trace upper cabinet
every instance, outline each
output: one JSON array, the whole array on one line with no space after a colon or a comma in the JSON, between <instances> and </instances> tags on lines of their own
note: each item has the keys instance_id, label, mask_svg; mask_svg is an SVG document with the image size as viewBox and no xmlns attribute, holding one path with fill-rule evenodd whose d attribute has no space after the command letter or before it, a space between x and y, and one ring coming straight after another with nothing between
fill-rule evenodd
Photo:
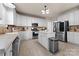
<instances>
[{"instance_id":1,"label":"upper cabinet","mask_svg":"<svg viewBox=\"0 0 79 59\"><path fill-rule=\"evenodd\" d=\"M5 8L1 2L0 5L0 24L5 24L5 22L6 12Z\"/></svg>"},{"instance_id":2,"label":"upper cabinet","mask_svg":"<svg viewBox=\"0 0 79 59\"><path fill-rule=\"evenodd\" d=\"M5 19L6 23L6 24L13 25L15 25L16 17L16 12L15 8L11 8L10 6L8 7L9 6L5 6L6 14L6 21Z\"/></svg>"},{"instance_id":3,"label":"upper cabinet","mask_svg":"<svg viewBox=\"0 0 79 59\"><path fill-rule=\"evenodd\" d=\"M0 3L0 20L2 20L2 5Z\"/></svg>"},{"instance_id":4,"label":"upper cabinet","mask_svg":"<svg viewBox=\"0 0 79 59\"><path fill-rule=\"evenodd\" d=\"M74 13L74 23L75 21L74 25L79 25L79 10L76 10Z\"/></svg>"},{"instance_id":5,"label":"upper cabinet","mask_svg":"<svg viewBox=\"0 0 79 59\"><path fill-rule=\"evenodd\" d=\"M56 19L59 21L63 21L68 20L68 18L67 14L64 14L60 16Z\"/></svg>"},{"instance_id":6,"label":"upper cabinet","mask_svg":"<svg viewBox=\"0 0 79 59\"><path fill-rule=\"evenodd\" d=\"M0 3L0 24L7 24L14 25L14 22L16 14L15 8L12 6L11 6L10 2L9 4L7 3L8 4L2 3ZM10 7L9 5L10 3Z\"/></svg>"},{"instance_id":7,"label":"upper cabinet","mask_svg":"<svg viewBox=\"0 0 79 59\"><path fill-rule=\"evenodd\" d=\"M74 15L75 17L74 12L70 12L72 13L69 13L69 20L68 18L69 22L69 25L75 25L75 20Z\"/></svg>"},{"instance_id":8,"label":"upper cabinet","mask_svg":"<svg viewBox=\"0 0 79 59\"><path fill-rule=\"evenodd\" d=\"M77 10L70 11L66 13L63 14L56 19L59 21L63 21L68 20L69 21L69 25L79 25L79 9L75 9Z\"/></svg>"},{"instance_id":9,"label":"upper cabinet","mask_svg":"<svg viewBox=\"0 0 79 59\"><path fill-rule=\"evenodd\" d=\"M6 17L7 15L6 20L6 24L14 25L15 16L14 18L15 14L14 13L14 9L7 9L6 12L7 10L6 15L7 13Z\"/></svg>"},{"instance_id":10,"label":"upper cabinet","mask_svg":"<svg viewBox=\"0 0 79 59\"><path fill-rule=\"evenodd\" d=\"M16 25L21 26L32 26L32 23L38 23L38 26L46 26L47 24L47 20L41 18L31 17L26 15L22 15L17 13L16 16L16 23L15 21Z\"/></svg>"},{"instance_id":11,"label":"upper cabinet","mask_svg":"<svg viewBox=\"0 0 79 59\"><path fill-rule=\"evenodd\" d=\"M74 10L74 11L69 13L69 25L79 25L79 10Z\"/></svg>"}]
</instances>

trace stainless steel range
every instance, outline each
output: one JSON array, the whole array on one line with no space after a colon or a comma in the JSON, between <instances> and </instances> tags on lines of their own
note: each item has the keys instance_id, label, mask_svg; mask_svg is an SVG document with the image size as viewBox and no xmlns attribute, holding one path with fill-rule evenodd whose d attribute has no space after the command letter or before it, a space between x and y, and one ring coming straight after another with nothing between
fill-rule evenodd
<instances>
[{"instance_id":1,"label":"stainless steel range","mask_svg":"<svg viewBox=\"0 0 79 59\"><path fill-rule=\"evenodd\" d=\"M38 39L38 31L37 26L38 28L38 23L32 23L32 30L31 28L32 32L32 38L34 39Z\"/></svg>"}]
</instances>

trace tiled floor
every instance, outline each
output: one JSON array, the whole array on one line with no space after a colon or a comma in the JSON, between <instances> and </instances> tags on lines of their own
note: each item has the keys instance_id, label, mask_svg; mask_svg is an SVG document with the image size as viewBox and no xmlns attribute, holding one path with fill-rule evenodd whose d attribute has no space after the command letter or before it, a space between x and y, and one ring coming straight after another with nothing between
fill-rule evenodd
<instances>
[{"instance_id":1,"label":"tiled floor","mask_svg":"<svg viewBox=\"0 0 79 59\"><path fill-rule=\"evenodd\" d=\"M55 55L51 53L41 45L40 45L36 39L33 39L31 40L26 41L26 40L21 41L20 52L20 56L79 56L79 46L77 45L71 44L69 43L59 42L59 52L55 54Z\"/></svg>"}]
</instances>

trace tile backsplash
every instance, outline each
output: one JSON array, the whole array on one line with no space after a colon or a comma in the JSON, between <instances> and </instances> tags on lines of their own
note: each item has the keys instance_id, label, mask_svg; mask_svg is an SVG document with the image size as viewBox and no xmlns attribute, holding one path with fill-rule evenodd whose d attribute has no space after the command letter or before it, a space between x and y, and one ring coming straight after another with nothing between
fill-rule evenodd
<instances>
[{"instance_id":1,"label":"tile backsplash","mask_svg":"<svg viewBox=\"0 0 79 59\"><path fill-rule=\"evenodd\" d=\"M8 31L7 30L6 27L0 27L0 34L6 34L4 33Z\"/></svg>"},{"instance_id":2,"label":"tile backsplash","mask_svg":"<svg viewBox=\"0 0 79 59\"><path fill-rule=\"evenodd\" d=\"M1 24L0 29L0 34L4 34L8 32L16 32L21 31L25 31L25 27L23 26L15 26L13 25L3 26Z\"/></svg>"},{"instance_id":3,"label":"tile backsplash","mask_svg":"<svg viewBox=\"0 0 79 59\"><path fill-rule=\"evenodd\" d=\"M70 29L69 30L73 32L79 32L79 25L73 25L69 27Z\"/></svg>"}]
</instances>

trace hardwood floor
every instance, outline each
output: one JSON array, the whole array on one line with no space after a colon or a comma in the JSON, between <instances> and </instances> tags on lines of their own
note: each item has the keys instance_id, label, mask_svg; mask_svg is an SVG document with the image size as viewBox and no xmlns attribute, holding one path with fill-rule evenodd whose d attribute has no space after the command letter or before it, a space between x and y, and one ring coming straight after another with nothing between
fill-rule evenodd
<instances>
[{"instance_id":1,"label":"hardwood floor","mask_svg":"<svg viewBox=\"0 0 79 59\"><path fill-rule=\"evenodd\" d=\"M59 52L55 54L53 54L51 53L40 44L38 43L37 39L32 39L30 40L25 40L21 41L20 50L20 56L79 56L79 45L71 44L69 43L59 42Z\"/></svg>"},{"instance_id":2,"label":"hardwood floor","mask_svg":"<svg viewBox=\"0 0 79 59\"><path fill-rule=\"evenodd\" d=\"M37 39L33 39L31 40L25 41L27 40L21 41L20 54L20 56L51 56L53 54L51 53L46 49L38 43Z\"/></svg>"}]
</instances>

